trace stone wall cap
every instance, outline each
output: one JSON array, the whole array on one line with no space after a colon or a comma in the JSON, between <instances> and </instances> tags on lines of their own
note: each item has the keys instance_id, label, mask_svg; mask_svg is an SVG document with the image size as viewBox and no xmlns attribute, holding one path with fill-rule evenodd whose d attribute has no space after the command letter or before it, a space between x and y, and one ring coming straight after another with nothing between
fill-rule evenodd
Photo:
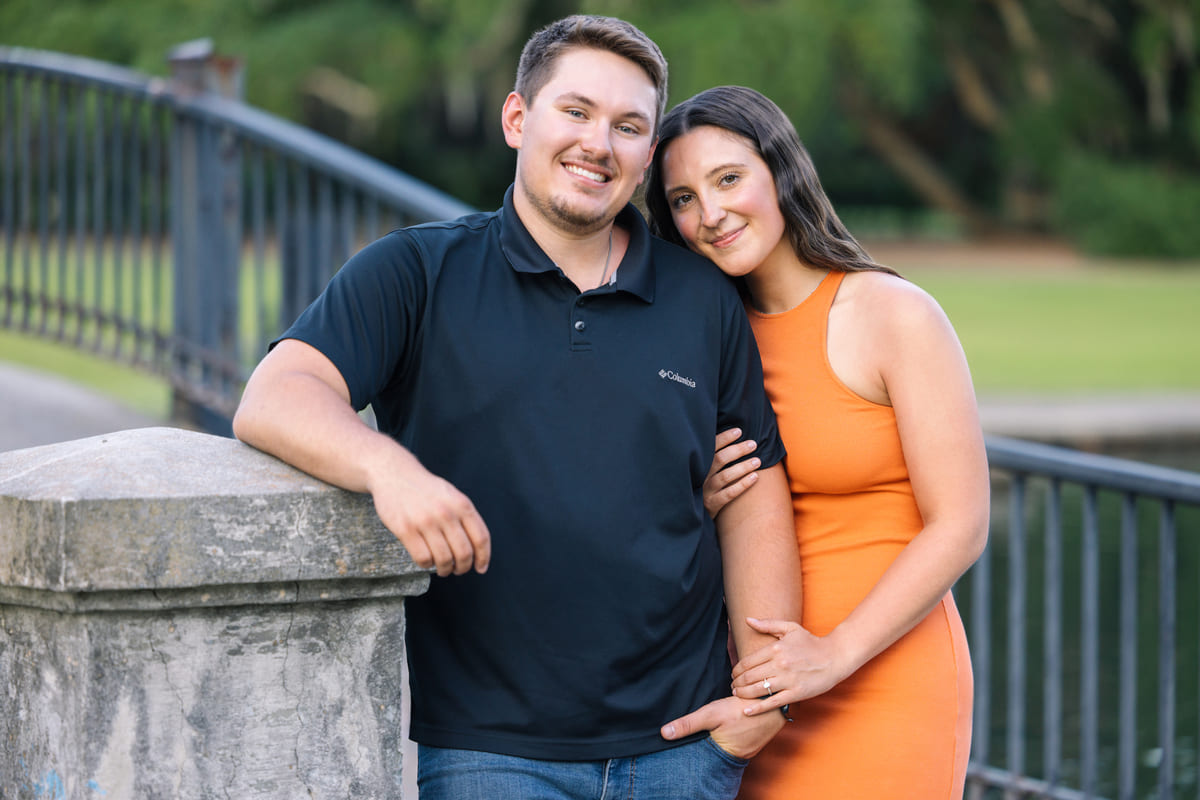
<instances>
[{"instance_id":1,"label":"stone wall cap","mask_svg":"<svg viewBox=\"0 0 1200 800\"><path fill-rule=\"evenodd\" d=\"M0 452L0 495L31 500L67 500L166 497L208 495L222 496L332 490L329 485L236 440L177 428L151 427L123 431L32 448Z\"/></svg>"},{"instance_id":2,"label":"stone wall cap","mask_svg":"<svg viewBox=\"0 0 1200 800\"><path fill-rule=\"evenodd\" d=\"M174 428L144 428L0 454L0 585L67 592L172 589L294 581L385 579L424 573L380 521L369 496L335 488L236 440Z\"/></svg>"}]
</instances>

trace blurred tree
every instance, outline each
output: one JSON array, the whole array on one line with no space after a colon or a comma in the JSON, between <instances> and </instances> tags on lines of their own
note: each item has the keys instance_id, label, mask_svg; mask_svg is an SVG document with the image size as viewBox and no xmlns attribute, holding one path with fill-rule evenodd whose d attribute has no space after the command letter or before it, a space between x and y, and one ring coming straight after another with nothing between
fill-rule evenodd
<instances>
[{"instance_id":1,"label":"blurred tree","mask_svg":"<svg viewBox=\"0 0 1200 800\"><path fill-rule=\"evenodd\" d=\"M795 121L835 202L847 207L880 206L941 209L971 233L1004 230L1067 232L1079 240L1110 241L1084 232L1091 225L1116 230L1105 214L1147 216L1129 229L1139 238L1174 242L1171 250L1200 252L1200 243L1176 235L1177 217L1159 213L1191 200L1200 181L1200 81L1196 55L1200 5L1193 0L908 0L694 0L683 8L670 0L168 0L150 4L138 0L5 0L0 5L0 40L10 43L81 54L162 74L166 49L179 42L210 35L221 52L245 57L247 100L283 116L302 120L313 86L331 86L377 117L368 127L352 126L355 145L480 207L493 207L511 179L513 160L500 135L498 113L527 33L550 20L578 10L626 17L655 37L671 61L672 103L714 84L752 85L774 99ZM1082 201L1108 192L1113 202Z\"/></svg>"}]
</instances>

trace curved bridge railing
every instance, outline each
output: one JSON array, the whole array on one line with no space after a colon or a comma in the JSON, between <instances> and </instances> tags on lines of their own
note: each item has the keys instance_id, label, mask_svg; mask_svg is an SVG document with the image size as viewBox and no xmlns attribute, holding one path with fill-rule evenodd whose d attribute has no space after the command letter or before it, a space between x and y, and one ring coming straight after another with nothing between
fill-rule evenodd
<instances>
[{"instance_id":1,"label":"curved bridge railing","mask_svg":"<svg viewBox=\"0 0 1200 800\"><path fill-rule=\"evenodd\" d=\"M245 379L267 344L318 293L332 272L363 244L394 227L462 215L471 209L452 197L327 138L238 102L241 68L202 41L179 47L171 56L172 78L161 80L97 61L28 49L0 47L0 228L2 232L0 326L68 343L155 372L170 381L175 396L175 417L224 433Z\"/></svg>"},{"instance_id":2,"label":"curved bridge railing","mask_svg":"<svg viewBox=\"0 0 1200 800\"><path fill-rule=\"evenodd\" d=\"M990 541L983 555L954 589L969 635L975 682L974 725L967 798L1089 798L1200 798L1200 632L1195 626L1200 617L1200 474L1013 439L988 436L987 447L993 482Z\"/></svg>"}]
</instances>

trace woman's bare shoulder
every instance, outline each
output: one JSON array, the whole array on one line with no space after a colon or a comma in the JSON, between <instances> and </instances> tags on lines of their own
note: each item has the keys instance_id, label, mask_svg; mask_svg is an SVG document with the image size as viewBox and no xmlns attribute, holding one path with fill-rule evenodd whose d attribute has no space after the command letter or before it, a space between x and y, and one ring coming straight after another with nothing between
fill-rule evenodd
<instances>
[{"instance_id":1,"label":"woman's bare shoulder","mask_svg":"<svg viewBox=\"0 0 1200 800\"><path fill-rule=\"evenodd\" d=\"M847 274L839 291L839 301L852 305L863 318L886 324L904 323L919 324L922 319L931 321L945 317L939 304L930 294L917 285L903 278L889 273L877 271L861 271Z\"/></svg>"}]
</instances>

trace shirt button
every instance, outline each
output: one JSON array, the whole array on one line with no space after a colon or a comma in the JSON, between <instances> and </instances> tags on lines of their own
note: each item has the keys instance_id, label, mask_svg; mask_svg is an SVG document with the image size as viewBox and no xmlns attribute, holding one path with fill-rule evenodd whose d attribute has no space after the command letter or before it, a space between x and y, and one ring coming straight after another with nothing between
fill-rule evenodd
<instances>
[{"instance_id":1,"label":"shirt button","mask_svg":"<svg viewBox=\"0 0 1200 800\"><path fill-rule=\"evenodd\" d=\"M574 323L575 330L580 332L584 331L586 327L586 323L582 320L579 320Z\"/></svg>"}]
</instances>

